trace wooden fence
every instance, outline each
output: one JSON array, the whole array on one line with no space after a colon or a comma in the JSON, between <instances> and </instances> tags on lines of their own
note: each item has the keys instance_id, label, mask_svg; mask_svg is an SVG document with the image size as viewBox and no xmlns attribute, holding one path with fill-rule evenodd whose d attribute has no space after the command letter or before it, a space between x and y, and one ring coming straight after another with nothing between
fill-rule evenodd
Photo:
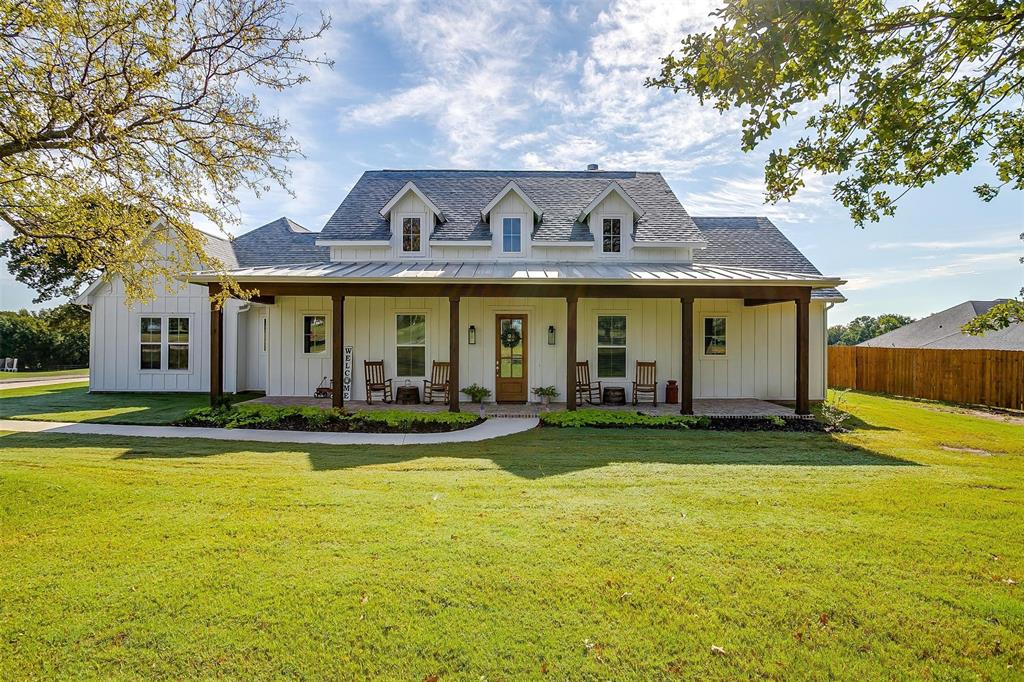
<instances>
[{"instance_id":1,"label":"wooden fence","mask_svg":"<svg viewBox=\"0 0 1024 682\"><path fill-rule=\"evenodd\" d=\"M828 351L828 386L835 388L850 388L902 396L1024 410L1024 351L917 349L829 346Z\"/></svg>"}]
</instances>

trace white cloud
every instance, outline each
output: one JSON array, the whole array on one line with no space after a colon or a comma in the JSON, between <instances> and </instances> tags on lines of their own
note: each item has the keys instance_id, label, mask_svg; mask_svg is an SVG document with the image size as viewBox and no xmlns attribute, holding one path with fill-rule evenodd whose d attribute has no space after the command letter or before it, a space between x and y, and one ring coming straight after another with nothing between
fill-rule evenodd
<instances>
[{"instance_id":1,"label":"white cloud","mask_svg":"<svg viewBox=\"0 0 1024 682\"><path fill-rule=\"evenodd\" d=\"M894 267L856 273L846 276L847 284L843 286L843 291L859 291L928 280L955 278L1020 267L1017 255L1005 252L961 255L949 262L929 267L918 267L908 268Z\"/></svg>"},{"instance_id":2,"label":"white cloud","mask_svg":"<svg viewBox=\"0 0 1024 682\"><path fill-rule=\"evenodd\" d=\"M920 250L963 250L1001 246L1022 245L1020 236L1014 229L1013 233L986 239L951 241L925 241L887 242L870 245L869 249L880 250L911 249Z\"/></svg>"},{"instance_id":3,"label":"white cloud","mask_svg":"<svg viewBox=\"0 0 1024 682\"><path fill-rule=\"evenodd\" d=\"M832 199L828 182L823 176L808 176L805 180L805 186L791 200L767 205L764 200L764 181L761 175L713 179L719 185L710 191L686 195L680 199L692 215L763 215L780 222L805 222L825 212L838 210Z\"/></svg>"}]
</instances>

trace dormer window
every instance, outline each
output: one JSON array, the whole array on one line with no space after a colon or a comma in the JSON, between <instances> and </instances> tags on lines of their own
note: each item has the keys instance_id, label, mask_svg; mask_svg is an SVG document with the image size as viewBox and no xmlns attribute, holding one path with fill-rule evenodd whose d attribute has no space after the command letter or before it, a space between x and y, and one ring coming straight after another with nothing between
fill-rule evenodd
<instances>
[{"instance_id":1,"label":"dormer window","mask_svg":"<svg viewBox=\"0 0 1024 682\"><path fill-rule=\"evenodd\" d=\"M621 218L604 218L602 228L602 253L621 253Z\"/></svg>"},{"instance_id":2,"label":"dormer window","mask_svg":"<svg viewBox=\"0 0 1024 682\"><path fill-rule=\"evenodd\" d=\"M418 253L422 251L421 218L409 216L402 219L402 249L403 253Z\"/></svg>"},{"instance_id":3,"label":"dormer window","mask_svg":"<svg viewBox=\"0 0 1024 682\"><path fill-rule=\"evenodd\" d=\"M521 218L515 217L505 217L502 221L502 249L504 253L520 253L522 249L522 223Z\"/></svg>"}]
</instances>

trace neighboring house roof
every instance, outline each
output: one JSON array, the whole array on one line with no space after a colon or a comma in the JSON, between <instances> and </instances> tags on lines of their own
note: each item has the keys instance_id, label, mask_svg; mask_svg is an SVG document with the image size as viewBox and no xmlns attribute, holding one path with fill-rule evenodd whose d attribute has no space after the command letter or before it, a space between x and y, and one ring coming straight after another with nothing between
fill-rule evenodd
<instances>
[{"instance_id":1,"label":"neighboring house roof","mask_svg":"<svg viewBox=\"0 0 1024 682\"><path fill-rule=\"evenodd\" d=\"M693 260L694 264L714 264L728 266L762 268L779 271L816 275L822 274L786 237L767 217L697 217L692 219L707 241L707 247L694 251ZM845 301L845 297L835 288L814 290L813 298L826 300Z\"/></svg>"},{"instance_id":2,"label":"neighboring house roof","mask_svg":"<svg viewBox=\"0 0 1024 682\"><path fill-rule=\"evenodd\" d=\"M535 227L533 239L544 241L594 241L589 228L577 221L580 212L614 181L643 209L644 216L636 222L635 241L668 241L703 244L703 237L660 173L651 172L559 171L384 170L365 172L326 224L320 236L322 240L385 240L391 237L390 224L379 211L410 181L443 212L445 221L433 227L432 240L490 240L490 226L481 219L481 209L513 180L543 212L543 221Z\"/></svg>"},{"instance_id":3,"label":"neighboring house roof","mask_svg":"<svg viewBox=\"0 0 1024 682\"><path fill-rule=\"evenodd\" d=\"M238 269L229 273L240 281L253 280L265 281L286 280L298 277L313 278L323 281L339 279L376 282L420 280L497 282L510 281L568 281L584 283L630 282L641 283L713 283L734 282L749 284L807 283L820 286L831 286L838 280L821 276L746 268L678 263L637 263L629 261L599 262L530 262L488 261L481 262L362 261L358 262L331 262L319 264L269 266ZM217 272L197 273L192 281L211 281L217 278Z\"/></svg>"},{"instance_id":4,"label":"neighboring house roof","mask_svg":"<svg viewBox=\"0 0 1024 682\"><path fill-rule=\"evenodd\" d=\"M969 336L960 331L962 326L1006 299L999 299L990 301L967 301L864 342L858 345L869 347L959 349L1024 350L1024 324L1016 324L1002 330L989 332L981 336Z\"/></svg>"}]
</instances>

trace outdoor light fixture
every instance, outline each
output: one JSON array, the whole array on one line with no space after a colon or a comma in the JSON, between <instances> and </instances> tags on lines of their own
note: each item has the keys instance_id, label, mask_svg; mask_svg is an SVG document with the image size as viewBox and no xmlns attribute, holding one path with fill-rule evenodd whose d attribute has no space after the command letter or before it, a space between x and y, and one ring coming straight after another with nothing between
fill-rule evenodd
<instances>
[{"instance_id":1,"label":"outdoor light fixture","mask_svg":"<svg viewBox=\"0 0 1024 682\"><path fill-rule=\"evenodd\" d=\"M476 344L476 329L475 325L470 325L468 328L468 342L471 346Z\"/></svg>"},{"instance_id":2,"label":"outdoor light fixture","mask_svg":"<svg viewBox=\"0 0 1024 682\"><path fill-rule=\"evenodd\" d=\"M552 345L552 346L556 344L556 330L554 325L549 325L547 335L547 339L548 345Z\"/></svg>"}]
</instances>

